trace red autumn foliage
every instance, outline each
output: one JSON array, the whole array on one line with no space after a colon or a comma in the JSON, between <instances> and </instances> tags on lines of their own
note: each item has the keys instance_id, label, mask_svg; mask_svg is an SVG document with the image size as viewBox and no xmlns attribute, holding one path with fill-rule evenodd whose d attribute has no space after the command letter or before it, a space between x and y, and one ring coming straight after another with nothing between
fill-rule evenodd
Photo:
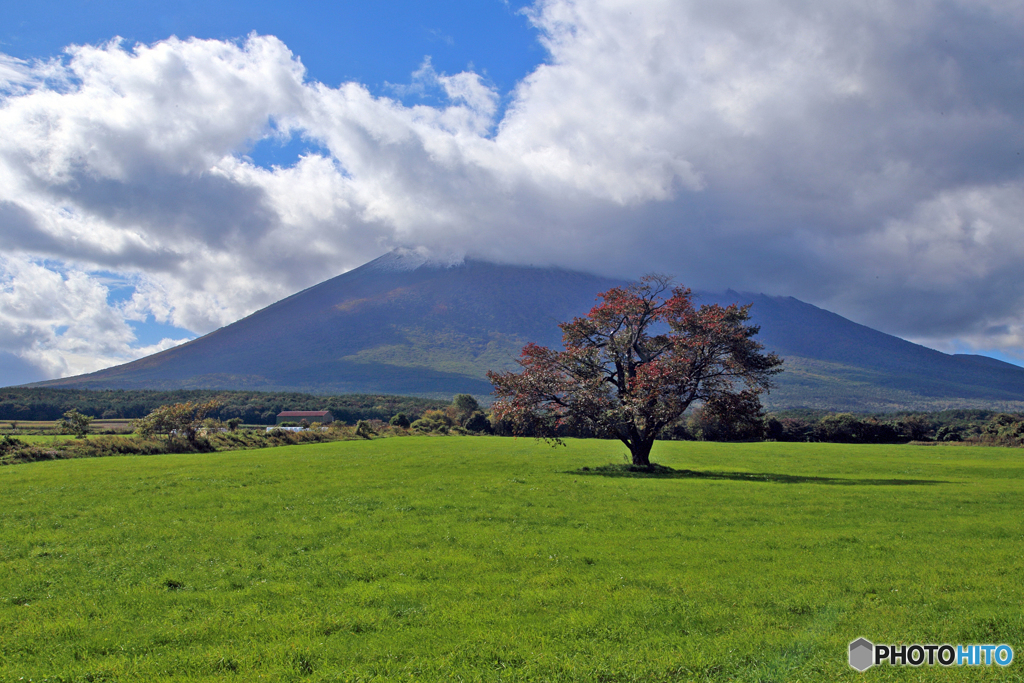
<instances>
[{"instance_id":1,"label":"red autumn foliage","mask_svg":"<svg viewBox=\"0 0 1024 683\"><path fill-rule=\"evenodd\" d=\"M680 417L695 402L722 406L738 400L748 403L770 389L772 376L781 371L781 359L752 339L760 328L747 324L750 306L693 305L689 288L670 288L668 277L651 275L628 287L612 289L599 295L601 302L586 315L562 324L564 352L532 344L525 346L519 360L523 372L488 373L497 397L492 409L497 417L509 423L516 434L530 434L558 442L563 428L569 427L604 437L618 438L629 448L634 465L646 467L657 432Z\"/></svg>"}]
</instances>

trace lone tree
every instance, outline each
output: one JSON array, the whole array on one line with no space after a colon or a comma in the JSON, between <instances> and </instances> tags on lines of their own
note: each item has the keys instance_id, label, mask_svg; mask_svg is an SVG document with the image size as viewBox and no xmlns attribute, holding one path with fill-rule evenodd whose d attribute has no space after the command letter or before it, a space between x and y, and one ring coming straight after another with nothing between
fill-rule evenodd
<instances>
[{"instance_id":1,"label":"lone tree","mask_svg":"<svg viewBox=\"0 0 1024 683\"><path fill-rule=\"evenodd\" d=\"M205 403L187 402L161 406L153 411L149 415L134 422L135 431L145 438L149 438L155 433L167 433L170 439L175 436L184 437L191 447L197 446L198 433L206 416L220 407L220 403L214 399Z\"/></svg>"},{"instance_id":2,"label":"lone tree","mask_svg":"<svg viewBox=\"0 0 1024 683\"><path fill-rule=\"evenodd\" d=\"M78 412L75 408L63 413L63 417L57 420L55 425L60 433L65 434L74 434L76 438L82 439L87 438L89 426L93 418Z\"/></svg>"},{"instance_id":3,"label":"lone tree","mask_svg":"<svg viewBox=\"0 0 1024 683\"><path fill-rule=\"evenodd\" d=\"M750 305L704 305L695 309L689 288L674 287L669 293L671 280L666 276L650 275L627 287L612 289L599 295L601 302L585 316L562 324L564 352L529 343L518 360L523 372L487 373L495 388L494 415L511 424L513 432L558 441L564 427L582 429L603 437L616 437L629 448L634 466L649 467L651 449L659 430L679 418L695 402L710 404L759 401L759 395L771 389L771 376L781 371L782 360L753 339L760 328L748 324Z\"/></svg>"},{"instance_id":4,"label":"lone tree","mask_svg":"<svg viewBox=\"0 0 1024 683\"><path fill-rule=\"evenodd\" d=\"M480 411L480 407L477 401L472 395L466 394L459 394L453 397L453 401L447 412L454 422L460 426L464 426L474 412Z\"/></svg>"}]
</instances>

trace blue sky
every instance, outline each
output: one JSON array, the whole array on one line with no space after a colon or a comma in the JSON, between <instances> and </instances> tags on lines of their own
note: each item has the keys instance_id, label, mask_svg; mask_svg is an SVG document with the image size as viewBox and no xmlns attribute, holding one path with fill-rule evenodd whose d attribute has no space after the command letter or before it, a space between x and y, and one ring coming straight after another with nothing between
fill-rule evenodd
<instances>
[{"instance_id":1,"label":"blue sky","mask_svg":"<svg viewBox=\"0 0 1024 683\"><path fill-rule=\"evenodd\" d=\"M505 96L547 56L537 40L537 31L523 14L528 2L495 0L435 2L383 1L326 3L318 2L273 3L265 2L115 2L3 3L4 24L0 29L0 52L23 59L50 59L70 44L101 44L118 35L128 44L157 42L172 35L238 41L253 32L277 36L300 58L309 78L333 86L350 81L366 85L374 94L397 99L407 104L438 104L441 98L436 89L405 89L426 58L440 72L455 73L468 69L477 71ZM319 149L316 144L296 138L289 145L269 139L249 150L249 157L262 166L291 164L299 154Z\"/></svg>"},{"instance_id":2,"label":"blue sky","mask_svg":"<svg viewBox=\"0 0 1024 683\"><path fill-rule=\"evenodd\" d=\"M795 296L871 326L948 352L984 353L1019 363L1024 359L1024 120L1023 5L996 0L820 1L812 12L793 0L536 0L467 2L255 3L3 2L0 42L0 375L9 382L76 374L131 360L209 331L398 247L421 248L447 258L467 255L512 263L550 264L630 278L652 271L671 273L689 287Z\"/></svg>"},{"instance_id":3,"label":"blue sky","mask_svg":"<svg viewBox=\"0 0 1024 683\"><path fill-rule=\"evenodd\" d=\"M69 44L98 44L120 35L128 44L156 42L172 35L227 40L242 38L252 32L277 36L302 60L310 77L333 87L348 80L366 84L376 94L395 95L385 84L404 84L428 55L437 70L452 74L471 68L486 76L504 94L547 56L537 41L537 31L520 11L529 3L497 0L466 0L439 2L400 0L353 2L190 2L110 2L104 1L27 3L3 2L0 51L19 58L48 58L58 54Z\"/></svg>"}]
</instances>

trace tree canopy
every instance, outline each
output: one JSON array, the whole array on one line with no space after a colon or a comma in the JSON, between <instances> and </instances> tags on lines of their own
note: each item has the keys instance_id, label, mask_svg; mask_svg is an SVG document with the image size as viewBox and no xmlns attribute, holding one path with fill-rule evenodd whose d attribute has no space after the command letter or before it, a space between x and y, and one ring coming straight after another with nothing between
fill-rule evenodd
<instances>
[{"instance_id":1,"label":"tree canopy","mask_svg":"<svg viewBox=\"0 0 1024 683\"><path fill-rule=\"evenodd\" d=\"M62 417L56 421L56 427L61 433L68 434L74 434L76 438L87 438L88 429L93 418L73 409L64 413Z\"/></svg>"},{"instance_id":2,"label":"tree canopy","mask_svg":"<svg viewBox=\"0 0 1024 683\"><path fill-rule=\"evenodd\" d=\"M599 295L600 302L586 315L561 324L564 348L561 352L531 343L524 347L519 361L523 372L488 373L497 397L492 409L497 417L510 423L514 432L557 440L565 427L619 439L629 448L634 466L648 467L651 448L660 430L679 418L694 402L712 405L759 405L759 396L770 389L772 376L781 371L782 360L753 339L760 328L748 323L750 306L693 305L690 289L672 286L669 277L650 275L629 286L612 289Z\"/></svg>"},{"instance_id":3,"label":"tree canopy","mask_svg":"<svg viewBox=\"0 0 1024 683\"><path fill-rule=\"evenodd\" d=\"M191 401L158 407L145 417L135 421L135 432L147 437L151 436L155 433L166 433L170 437L177 436L184 437L189 444L194 446L197 441L198 433L206 416L218 408L220 404L216 401L210 401L203 403L195 403Z\"/></svg>"}]
</instances>

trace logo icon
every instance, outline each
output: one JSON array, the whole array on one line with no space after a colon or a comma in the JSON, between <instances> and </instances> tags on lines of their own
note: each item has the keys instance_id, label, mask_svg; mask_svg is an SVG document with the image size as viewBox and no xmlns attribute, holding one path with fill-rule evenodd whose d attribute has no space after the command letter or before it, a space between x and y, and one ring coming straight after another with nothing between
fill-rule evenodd
<instances>
[{"instance_id":1,"label":"logo icon","mask_svg":"<svg viewBox=\"0 0 1024 683\"><path fill-rule=\"evenodd\" d=\"M852 668L862 672L874 665L874 659L873 655L874 647L871 642L862 637L850 643L849 648L849 663Z\"/></svg>"}]
</instances>

